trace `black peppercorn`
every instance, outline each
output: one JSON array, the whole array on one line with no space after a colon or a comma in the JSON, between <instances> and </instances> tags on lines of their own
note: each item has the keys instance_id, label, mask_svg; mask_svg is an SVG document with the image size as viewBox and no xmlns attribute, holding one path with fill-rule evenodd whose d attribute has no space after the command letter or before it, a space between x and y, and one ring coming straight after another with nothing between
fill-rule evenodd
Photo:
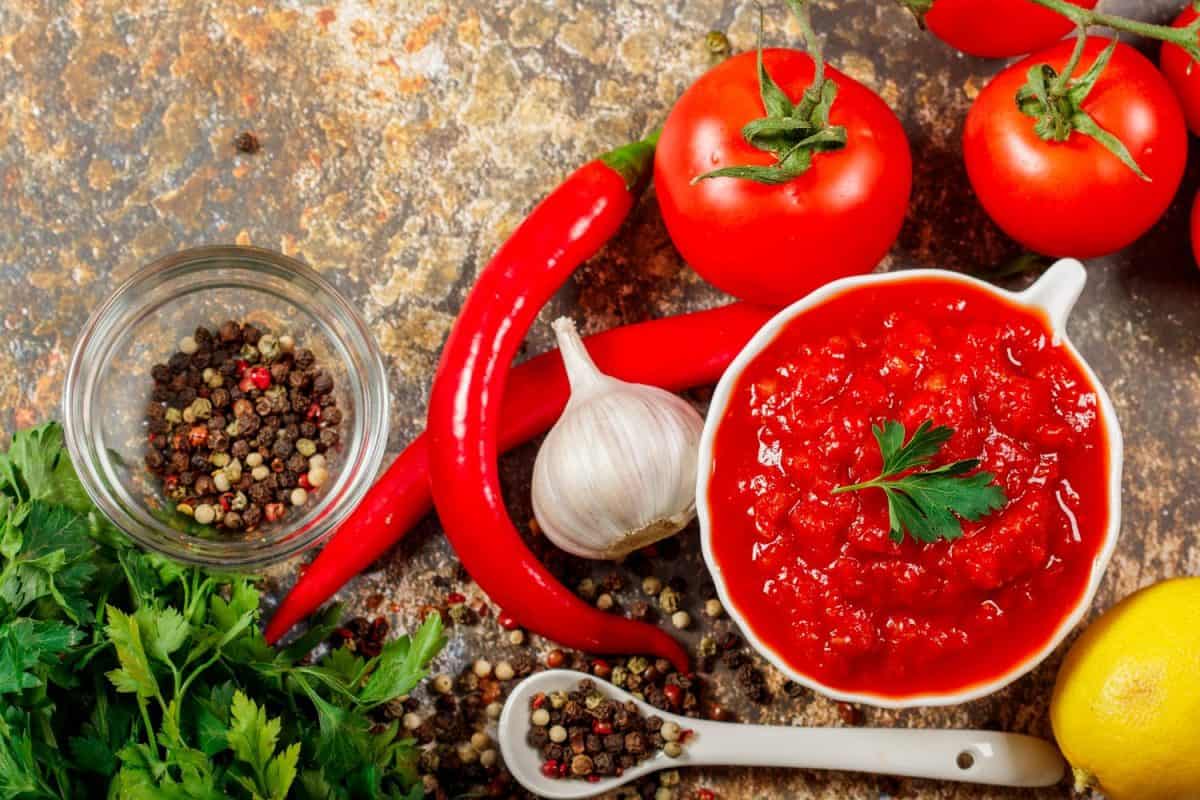
<instances>
[{"instance_id":1,"label":"black peppercorn","mask_svg":"<svg viewBox=\"0 0 1200 800\"><path fill-rule=\"evenodd\" d=\"M240 326L234 321L226 321L219 327L219 336L221 341L226 345L238 343L242 340L242 331Z\"/></svg>"},{"instance_id":2,"label":"black peppercorn","mask_svg":"<svg viewBox=\"0 0 1200 800\"><path fill-rule=\"evenodd\" d=\"M263 513L261 506L257 505L251 505L243 512L242 517L243 523L247 528L251 528L257 525L262 521Z\"/></svg>"},{"instance_id":3,"label":"black peppercorn","mask_svg":"<svg viewBox=\"0 0 1200 800\"><path fill-rule=\"evenodd\" d=\"M169 381L171 376L170 369L166 364L155 364L151 370L151 375L154 381L161 383Z\"/></svg>"},{"instance_id":4,"label":"black peppercorn","mask_svg":"<svg viewBox=\"0 0 1200 800\"><path fill-rule=\"evenodd\" d=\"M295 365L301 370L308 370L315 362L315 357L311 350L307 349L300 349L295 356Z\"/></svg>"},{"instance_id":5,"label":"black peppercorn","mask_svg":"<svg viewBox=\"0 0 1200 800\"><path fill-rule=\"evenodd\" d=\"M231 445L230 450L231 455L239 460L243 459L249 454L250 450L249 443L244 439L238 439Z\"/></svg>"},{"instance_id":6,"label":"black peppercorn","mask_svg":"<svg viewBox=\"0 0 1200 800\"><path fill-rule=\"evenodd\" d=\"M148 468L153 472L158 472L163 468L165 461L164 457L158 450L150 449L145 456L145 462Z\"/></svg>"},{"instance_id":7,"label":"black peppercorn","mask_svg":"<svg viewBox=\"0 0 1200 800\"><path fill-rule=\"evenodd\" d=\"M285 438L278 438L272 448L273 455L278 458L285 459L293 453L295 448L293 442Z\"/></svg>"},{"instance_id":8,"label":"black peppercorn","mask_svg":"<svg viewBox=\"0 0 1200 800\"><path fill-rule=\"evenodd\" d=\"M314 394L321 395L328 394L333 388L334 383L331 377L326 373L322 371L317 374L313 381L312 387Z\"/></svg>"},{"instance_id":9,"label":"black peppercorn","mask_svg":"<svg viewBox=\"0 0 1200 800\"><path fill-rule=\"evenodd\" d=\"M237 512L230 511L225 514L222 519L222 523L227 529L234 530L240 530L243 526L243 520L240 514Z\"/></svg>"},{"instance_id":10,"label":"black peppercorn","mask_svg":"<svg viewBox=\"0 0 1200 800\"><path fill-rule=\"evenodd\" d=\"M331 428L325 428L321 430L318 443L321 448L328 448L336 446L339 441L339 436L337 432Z\"/></svg>"}]
</instances>

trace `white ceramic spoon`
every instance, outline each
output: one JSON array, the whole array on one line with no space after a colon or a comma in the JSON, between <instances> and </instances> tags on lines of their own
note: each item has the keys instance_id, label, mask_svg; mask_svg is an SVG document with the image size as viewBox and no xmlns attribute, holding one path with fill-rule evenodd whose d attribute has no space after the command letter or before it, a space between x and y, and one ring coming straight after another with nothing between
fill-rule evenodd
<instances>
[{"instance_id":1,"label":"white ceramic spoon","mask_svg":"<svg viewBox=\"0 0 1200 800\"><path fill-rule=\"evenodd\" d=\"M528 791L552 800L591 797L658 770L673 767L730 765L842 770L1018 787L1048 786L1059 782L1066 767L1057 749L1047 741L1025 735L984 731L863 728L815 728L748 725L697 720L667 713L639 701L613 685L576 671L552 670L533 675L516 686L506 702L499 720L498 741L507 768ZM541 757L527 742L531 697L539 692L572 691L583 678L592 678L600 691L615 701L635 700L644 716L656 715L692 731L679 758L670 758L661 752L617 777L608 777L594 783L576 779L552 779L541 775Z\"/></svg>"}]
</instances>

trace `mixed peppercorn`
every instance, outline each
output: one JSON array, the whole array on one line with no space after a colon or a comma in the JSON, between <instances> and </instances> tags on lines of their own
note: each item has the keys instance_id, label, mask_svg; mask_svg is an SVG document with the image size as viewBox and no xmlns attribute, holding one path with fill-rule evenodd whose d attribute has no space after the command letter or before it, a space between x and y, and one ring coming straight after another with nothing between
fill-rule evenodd
<instances>
[{"instance_id":1,"label":"mixed peppercorn","mask_svg":"<svg viewBox=\"0 0 1200 800\"><path fill-rule=\"evenodd\" d=\"M291 507L302 507L329 478L329 457L340 441L338 427L342 420L329 373L319 367L311 350L297 348L293 337L268 334L253 324L227 321L214 331L202 326L179 342L179 348L166 363L152 367L153 390L146 414L149 446L144 460L148 470L162 481L162 490L177 512L201 524L229 533L255 530L260 524L280 521Z\"/></svg>"},{"instance_id":2,"label":"mixed peppercorn","mask_svg":"<svg viewBox=\"0 0 1200 800\"><path fill-rule=\"evenodd\" d=\"M643 717L634 701L621 703L605 697L592 680L585 679L571 692L538 693L531 698L530 729L527 740L541 755L543 776L554 778L573 778L597 781L604 776L620 776L626 770L662 751L669 757L679 757L690 732L676 723L657 716Z\"/></svg>"}]
</instances>

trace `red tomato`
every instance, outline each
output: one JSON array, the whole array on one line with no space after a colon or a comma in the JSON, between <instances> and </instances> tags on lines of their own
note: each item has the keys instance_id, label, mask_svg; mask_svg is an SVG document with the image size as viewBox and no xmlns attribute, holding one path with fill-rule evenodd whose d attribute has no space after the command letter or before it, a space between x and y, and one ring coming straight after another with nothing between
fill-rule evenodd
<instances>
[{"instance_id":1,"label":"red tomato","mask_svg":"<svg viewBox=\"0 0 1200 800\"><path fill-rule=\"evenodd\" d=\"M706 73L681 96L664 125L655 160L655 189L669 234L684 258L705 280L744 300L773 305L786 304L836 278L870 271L879 263L897 237L906 212L912 181L911 157L906 137L897 117L878 96L849 77L829 68L826 74L838 87L829 122L847 128L847 145L840 150L815 153L810 169L784 184L765 185L746 179L723 177L691 183L699 175L730 165L772 165L777 158L746 143L741 127L765 113L758 87L755 52L747 52L729 59ZM810 56L791 49L765 49L764 64L778 85L795 102L814 77Z\"/></svg>"},{"instance_id":2,"label":"red tomato","mask_svg":"<svg viewBox=\"0 0 1200 800\"><path fill-rule=\"evenodd\" d=\"M1200 194L1199 192L1193 202L1190 220L1191 242L1194 259L1199 266L1200 264Z\"/></svg>"},{"instance_id":3,"label":"red tomato","mask_svg":"<svg viewBox=\"0 0 1200 800\"><path fill-rule=\"evenodd\" d=\"M1003 58L1026 54L1050 45L1066 36L1074 27L1070 20L1050 10L1036 5L1028 0L937 0L924 17L930 31L953 47L969 54L986 57ZM1072 4L1089 9L1094 8L1099 0L1069 0Z\"/></svg>"},{"instance_id":4,"label":"red tomato","mask_svg":"<svg viewBox=\"0 0 1200 800\"><path fill-rule=\"evenodd\" d=\"M1200 65L1194 66L1193 60L1184 49L1172 44L1164 44L1161 51L1160 66L1181 104L1189 127L1193 133L1200 135ZM1174 27L1184 27L1196 19L1197 13L1189 4L1174 22Z\"/></svg>"},{"instance_id":5,"label":"red tomato","mask_svg":"<svg viewBox=\"0 0 1200 800\"><path fill-rule=\"evenodd\" d=\"M1134 160L1152 180L1146 182L1096 140L1074 131L1065 142L1044 141L1034 132L1035 120L1019 111L1014 99L1034 64L1047 63L1056 70L1062 70L1075 43L1066 41L1014 64L997 75L977 97L967 117L964 139L964 152L969 179L984 209L1006 233L1034 252L1052 256L1094 257L1119 250L1137 239L1158 220L1170 204L1183 176L1188 136L1182 114L1169 86L1148 60L1132 48L1121 43L1081 107L1102 128L1123 142ZM1110 42L1109 38L1091 37L1075 74L1083 74Z\"/></svg>"}]
</instances>

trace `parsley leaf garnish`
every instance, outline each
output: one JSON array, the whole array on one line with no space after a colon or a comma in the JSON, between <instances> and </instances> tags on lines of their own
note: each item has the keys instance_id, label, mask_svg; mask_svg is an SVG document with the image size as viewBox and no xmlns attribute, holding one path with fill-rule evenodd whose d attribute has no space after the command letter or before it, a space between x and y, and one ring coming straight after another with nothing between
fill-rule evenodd
<instances>
[{"instance_id":1,"label":"parsley leaf garnish","mask_svg":"<svg viewBox=\"0 0 1200 800\"><path fill-rule=\"evenodd\" d=\"M880 475L870 481L836 488L834 494L873 488L882 489L887 496L891 539L901 543L906 532L916 540L927 543L960 538L963 534L961 519L975 521L1003 507L1006 497L1002 488L994 483L994 476L987 472L970 473L979 466L979 459L969 459L922 471L955 432L948 426L933 427L931 421L923 422L906 443L903 423L889 419L883 426L874 425L872 430L881 450L883 465Z\"/></svg>"}]
</instances>

